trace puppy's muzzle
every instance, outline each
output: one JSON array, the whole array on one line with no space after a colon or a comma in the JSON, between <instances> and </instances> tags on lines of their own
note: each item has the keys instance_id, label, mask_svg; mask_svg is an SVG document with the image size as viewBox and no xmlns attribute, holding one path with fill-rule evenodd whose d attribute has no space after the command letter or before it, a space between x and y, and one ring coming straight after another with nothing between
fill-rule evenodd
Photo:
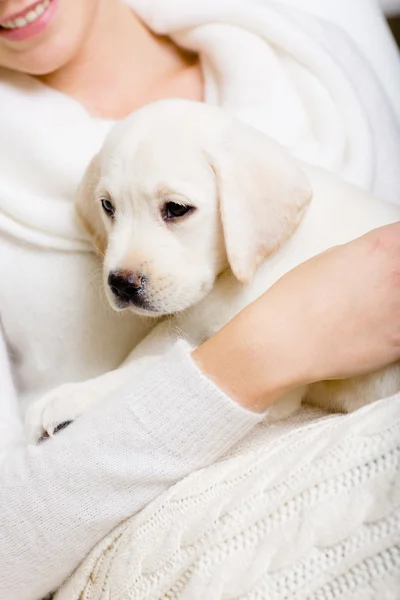
<instances>
[{"instance_id":1,"label":"puppy's muzzle","mask_svg":"<svg viewBox=\"0 0 400 600\"><path fill-rule=\"evenodd\" d=\"M139 273L132 272L128 271L118 270L109 273L108 280L108 284L117 304L119 308L124 308L131 304L142 307L146 304L144 296L146 289L146 278Z\"/></svg>"}]
</instances>

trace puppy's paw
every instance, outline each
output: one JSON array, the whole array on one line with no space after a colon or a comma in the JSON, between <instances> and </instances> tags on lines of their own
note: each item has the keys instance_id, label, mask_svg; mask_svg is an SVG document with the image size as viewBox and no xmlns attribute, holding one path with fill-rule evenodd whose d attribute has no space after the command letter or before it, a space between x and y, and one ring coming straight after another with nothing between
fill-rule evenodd
<instances>
[{"instance_id":1,"label":"puppy's paw","mask_svg":"<svg viewBox=\"0 0 400 600\"><path fill-rule=\"evenodd\" d=\"M299 410L301 406L301 404L306 392L306 387L302 387L285 394L269 408L267 420L270 423L282 420L287 418Z\"/></svg>"},{"instance_id":2,"label":"puppy's paw","mask_svg":"<svg viewBox=\"0 0 400 600\"><path fill-rule=\"evenodd\" d=\"M48 437L52 436L65 427L89 409L95 403L96 397L93 389L83 383L74 383L61 386L51 391L35 402L27 409L25 420L25 430L28 443L32 444L36 444Z\"/></svg>"}]
</instances>

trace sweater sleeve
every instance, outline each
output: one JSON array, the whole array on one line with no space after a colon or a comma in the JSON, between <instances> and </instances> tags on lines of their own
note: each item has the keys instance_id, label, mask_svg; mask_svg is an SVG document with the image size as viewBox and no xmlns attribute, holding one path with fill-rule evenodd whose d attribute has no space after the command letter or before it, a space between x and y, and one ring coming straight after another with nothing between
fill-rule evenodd
<instances>
[{"instance_id":1,"label":"sweater sleeve","mask_svg":"<svg viewBox=\"0 0 400 600\"><path fill-rule=\"evenodd\" d=\"M9 600L37 600L58 587L98 541L123 520L140 510L160 493L188 473L211 463L248 432L263 416L246 410L224 395L197 367L191 359L187 345L177 341L156 365L142 374L140 380L126 384L115 397L100 405L53 438L38 446L19 446L1 466L0 479L0 597Z\"/></svg>"}]
</instances>

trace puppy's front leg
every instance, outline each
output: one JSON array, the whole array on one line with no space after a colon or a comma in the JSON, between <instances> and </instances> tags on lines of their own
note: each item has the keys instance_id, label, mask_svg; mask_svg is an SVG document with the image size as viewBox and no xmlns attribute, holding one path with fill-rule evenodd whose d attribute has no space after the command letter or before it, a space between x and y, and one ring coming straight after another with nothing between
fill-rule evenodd
<instances>
[{"instance_id":1,"label":"puppy's front leg","mask_svg":"<svg viewBox=\"0 0 400 600\"><path fill-rule=\"evenodd\" d=\"M134 349L120 368L93 379L80 383L65 384L51 391L30 406L27 411L25 421L26 436L29 443L36 444L41 438L46 437L61 429L61 425L73 421L99 402L113 397L126 385L139 381L143 370L151 368L176 340L177 332L173 321L159 323Z\"/></svg>"},{"instance_id":2,"label":"puppy's front leg","mask_svg":"<svg viewBox=\"0 0 400 600\"><path fill-rule=\"evenodd\" d=\"M129 368L121 368L85 382L65 384L49 392L29 407L26 413L25 422L26 436L28 443L36 444L40 440L52 435L73 421L98 403L107 398L120 388L124 384Z\"/></svg>"}]
</instances>

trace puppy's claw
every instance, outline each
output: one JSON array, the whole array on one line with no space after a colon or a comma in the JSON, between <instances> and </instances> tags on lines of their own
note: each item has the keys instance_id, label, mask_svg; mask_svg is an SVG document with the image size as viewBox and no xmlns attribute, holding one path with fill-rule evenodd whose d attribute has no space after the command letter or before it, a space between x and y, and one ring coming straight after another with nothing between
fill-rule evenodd
<instances>
[{"instance_id":1,"label":"puppy's claw","mask_svg":"<svg viewBox=\"0 0 400 600\"><path fill-rule=\"evenodd\" d=\"M73 421L72 420L68 420L61 423L54 427L51 427L47 428L39 438L37 442L38 444L56 435L62 430L69 426Z\"/></svg>"},{"instance_id":2,"label":"puppy's claw","mask_svg":"<svg viewBox=\"0 0 400 600\"><path fill-rule=\"evenodd\" d=\"M38 438L37 443L38 444L40 444L47 439L49 439L50 435L46 432L45 432Z\"/></svg>"},{"instance_id":3,"label":"puppy's claw","mask_svg":"<svg viewBox=\"0 0 400 600\"><path fill-rule=\"evenodd\" d=\"M47 427L49 428L44 428L43 432L37 440L38 445L40 443L41 443L47 439L51 438L54 434L54 429L51 427Z\"/></svg>"},{"instance_id":4,"label":"puppy's claw","mask_svg":"<svg viewBox=\"0 0 400 600\"><path fill-rule=\"evenodd\" d=\"M54 436L76 419L92 405L96 400L98 396L98 392L96 386L92 392L91 387L84 384L66 384L48 393L28 408L25 421L27 438L28 442L34 444L40 443Z\"/></svg>"}]
</instances>

